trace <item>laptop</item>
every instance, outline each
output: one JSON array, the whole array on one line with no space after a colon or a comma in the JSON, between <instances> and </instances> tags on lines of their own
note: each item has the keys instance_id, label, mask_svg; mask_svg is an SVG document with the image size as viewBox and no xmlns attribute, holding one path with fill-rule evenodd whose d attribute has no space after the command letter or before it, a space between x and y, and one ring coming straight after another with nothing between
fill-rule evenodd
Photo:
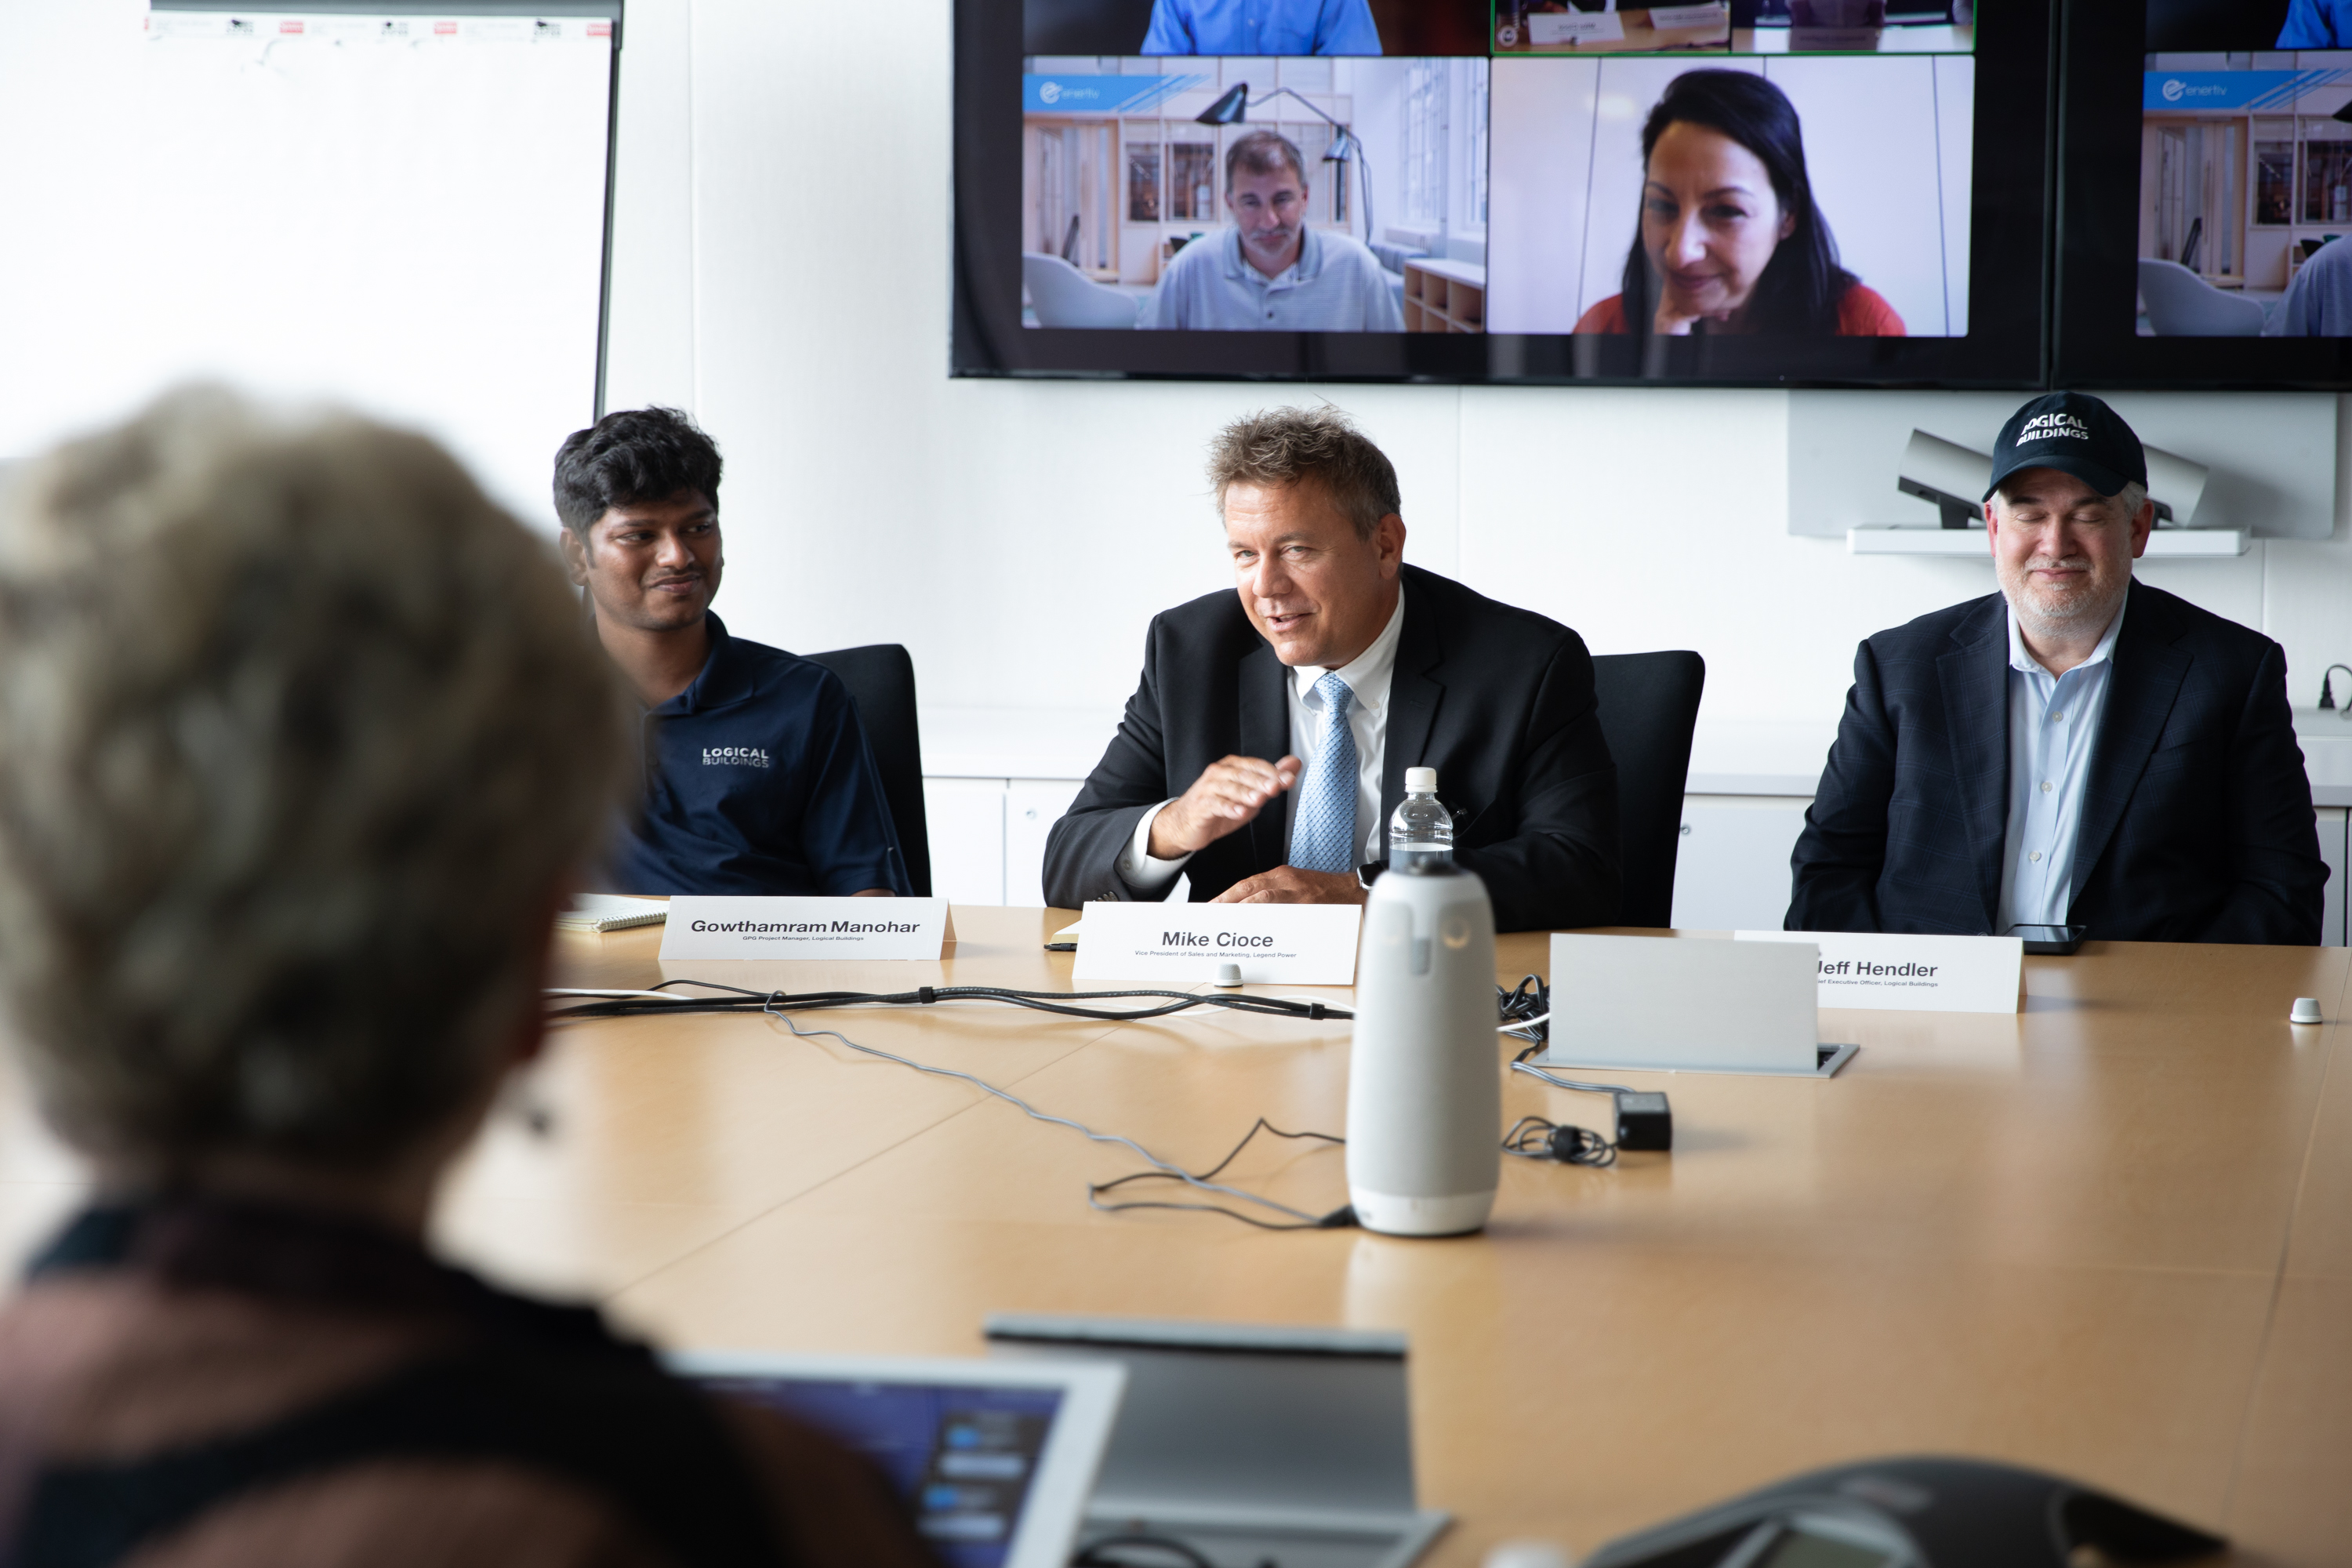
<instances>
[{"instance_id":1,"label":"laptop","mask_svg":"<svg viewBox=\"0 0 2352 1568\"><path fill-rule=\"evenodd\" d=\"M666 1356L670 1370L722 1394L789 1415L868 1457L908 1500L918 1526L947 1568L1066 1568L1114 1425L1127 1375L1118 1364L712 1352Z\"/></svg>"},{"instance_id":2,"label":"laptop","mask_svg":"<svg viewBox=\"0 0 2352 1568\"><path fill-rule=\"evenodd\" d=\"M1763 942L1557 933L1550 937L1552 1016L1542 1066L1592 1069L1692 1071L1829 1077L1855 1054L1855 1045L1819 1042L1819 946L1801 940Z\"/></svg>"},{"instance_id":3,"label":"laptop","mask_svg":"<svg viewBox=\"0 0 2352 1568\"><path fill-rule=\"evenodd\" d=\"M1447 1526L1448 1514L1417 1506L1406 1373L1407 1343L1402 1333L1304 1327L1003 1313L985 1321L992 1352L1012 1367L1084 1358L1126 1367L1129 1389L1078 1540L1091 1556L1207 1568L1408 1568Z\"/></svg>"}]
</instances>

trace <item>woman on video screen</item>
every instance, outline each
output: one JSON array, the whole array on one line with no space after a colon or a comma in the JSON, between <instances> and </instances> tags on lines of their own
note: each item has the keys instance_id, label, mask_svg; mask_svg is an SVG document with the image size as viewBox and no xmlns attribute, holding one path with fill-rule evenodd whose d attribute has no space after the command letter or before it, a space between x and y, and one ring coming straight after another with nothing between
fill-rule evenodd
<instances>
[{"instance_id":1,"label":"woman on video screen","mask_svg":"<svg viewBox=\"0 0 2352 1568\"><path fill-rule=\"evenodd\" d=\"M1580 333L1804 333L1854 336L1904 336L1905 323L1885 300L1840 266L1833 239L1813 202L1798 114L1783 92L1759 74L1718 68L1690 71L1674 79L1645 121L1642 138L1645 179L1638 228L1625 264L1622 291L1587 310L1574 330Z\"/></svg>"}]
</instances>

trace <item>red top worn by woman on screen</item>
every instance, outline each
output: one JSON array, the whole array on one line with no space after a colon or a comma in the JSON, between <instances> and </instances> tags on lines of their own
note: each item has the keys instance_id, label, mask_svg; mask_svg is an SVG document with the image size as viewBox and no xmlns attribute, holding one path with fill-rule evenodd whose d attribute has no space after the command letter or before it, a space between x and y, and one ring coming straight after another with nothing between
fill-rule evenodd
<instances>
[{"instance_id":1,"label":"red top worn by woman on screen","mask_svg":"<svg viewBox=\"0 0 2352 1568\"><path fill-rule=\"evenodd\" d=\"M1643 137L1645 178L1639 227L1625 265L1623 289L1587 310L1573 329L1579 333L1624 334L1635 330L1625 301L1643 300L1642 327L1659 335L1773 332L1850 336L1903 336L1905 323L1885 299L1839 265L1833 241L1812 200L1797 113L1782 92L1759 74L1706 68L1675 78L1645 122Z\"/></svg>"}]
</instances>

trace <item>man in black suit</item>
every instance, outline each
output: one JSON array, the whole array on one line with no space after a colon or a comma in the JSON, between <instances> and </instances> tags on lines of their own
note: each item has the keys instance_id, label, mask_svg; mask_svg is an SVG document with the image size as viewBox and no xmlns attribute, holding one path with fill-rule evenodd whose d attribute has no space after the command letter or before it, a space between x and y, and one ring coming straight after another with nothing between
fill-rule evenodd
<instances>
[{"instance_id":1,"label":"man in black suit","mask_svg":"<svg viewBox=\"0 0 2352 1568\"><path fill-rule=\"evenodd\" d=\"M1143 679L1107 752L1048 840L1043 877L1050 903L1071 908L1095 899L1162 899L1184 872L1195 901L1360 902L1385 862L1384 824L1403 796L1406 768L1431 765L1454 821L1455 860L1485 880L1500 931L1607 924L1620 901L1615 770L1598 722L1591 657L1574 631L1401 562L1405 534L1393 467L1341 414L1330 409L1263 412L1229 426L1213 446L1209 471L1223 520L1238 591L1211 595L1156 616L1148 634Z\"/></svg>"},{"instance_id":2,"label":"man in black suit","mask_svg":"<svg viewBox=\"0 0 2352 1568\"><path fill-rule=\"evenodd\" d=\"M2325 880L2310 794L2285 690L2284 652L2274 641L2130 578L2153 523L2142 446L2127 426L2096 397L2063 392L2027 404L2001 432L1985 516L2000 594L1924 616L1862 644L1843 722L1794 855L1789 929L1988 934L2023 925L2078 925L2103 939L2316 944Z\"/></svg>"}]
</instances>

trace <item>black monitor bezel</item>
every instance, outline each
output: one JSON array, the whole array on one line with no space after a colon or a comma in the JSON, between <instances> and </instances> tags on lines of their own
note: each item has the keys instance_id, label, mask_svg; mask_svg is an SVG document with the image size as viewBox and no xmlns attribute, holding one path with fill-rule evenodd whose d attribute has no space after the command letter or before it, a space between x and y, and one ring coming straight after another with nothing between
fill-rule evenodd
<instances>
[{"instance_id":1,"label":"black monitor bezel","mask_svg":"<svg viewBox=\"0 0 2352 1568\"><path fill-rule=\"evenodd\" d=\"M2352 339L2139 337L2136 330L2138 203L2146 59L2146 0L2067 0L2066 43L2060 73L2058 208L2060 242L2053 310L2053 385L2123 389L2352 391Z\"/></svg>"},{"instance_id":2,"label":"black monitor bezel","mask_svg":"<svg viewBox=\"0 0 2352 1568\"><path fill-rule=\"evenodd\" d=\"M950 372L958 376L1413 382L1443 384L1630 384L2030 389L2047 384L2051 353L2046 304L2051 280L2057 0L1990 0L2000 20L1978 19L1969 336L1966 338L1816 339L1704 337L1653 342L1646 355L1632 338L1523 334L1155 332L1023 328L1020 321L1021 0L956 0L951 231L954 254Z\"/></svg>"}]
</instances>

